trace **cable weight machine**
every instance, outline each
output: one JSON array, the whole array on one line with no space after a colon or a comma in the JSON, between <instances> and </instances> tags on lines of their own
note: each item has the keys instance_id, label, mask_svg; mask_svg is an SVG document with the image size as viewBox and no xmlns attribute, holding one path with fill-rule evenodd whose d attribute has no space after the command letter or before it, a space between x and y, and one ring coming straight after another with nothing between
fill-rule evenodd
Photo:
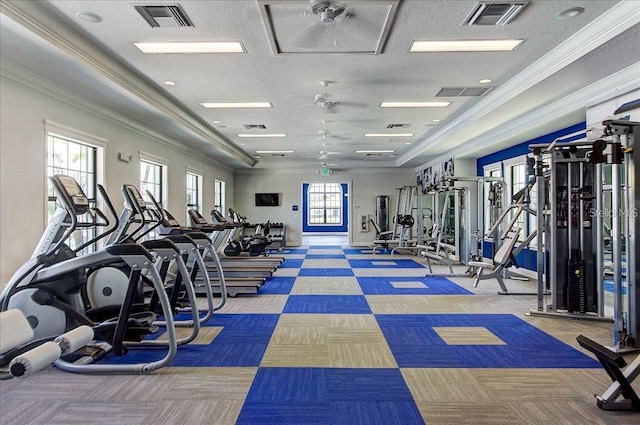
<instances>
[{"instance_id":1,"label":"cable weight machine","mask_svg":"<svg viewBox=\"0 0 640 425\"><path fill-rule=\"evenodd\" d=\"M639 200L637 191L638 171L633 162L634 135L640 134L640 123L620 120L603 121L604 138L596 140L581 140L563 143L531 145L535 161L535 176L538 193L537 212L538 231L537 238L537 308L528 314L608 321L612 319L605 314L606 302L611 296L605 292L605 276L604 261L606 252L604 230L610 226L611 242L610 247L613 287L612 304L614 328L613 349L619 351L636 346L640 321L637 308L640 294L637 289L638 217ZM610 185L604 185L605 179L610 179ZM626 258L626 273L623 266Z\"/></svg>"}]
</instances>

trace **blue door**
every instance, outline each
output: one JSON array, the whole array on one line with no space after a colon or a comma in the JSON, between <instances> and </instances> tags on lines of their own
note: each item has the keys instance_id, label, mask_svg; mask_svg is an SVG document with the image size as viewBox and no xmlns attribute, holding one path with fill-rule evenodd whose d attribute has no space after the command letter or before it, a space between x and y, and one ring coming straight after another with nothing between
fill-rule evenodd
<instances>
[{"instance_id":1,"label":"blue door","mask_svg":"<svg viewBox=\"0 0 640 425\"><path fill-rule=\"evenodd\" d=\"M302 187L302 204L303 232L330 232L335 233L344 232L348 232L348 183L329 183L319 182L317 183L304 183Z\"/></svg>"}]
</instances>

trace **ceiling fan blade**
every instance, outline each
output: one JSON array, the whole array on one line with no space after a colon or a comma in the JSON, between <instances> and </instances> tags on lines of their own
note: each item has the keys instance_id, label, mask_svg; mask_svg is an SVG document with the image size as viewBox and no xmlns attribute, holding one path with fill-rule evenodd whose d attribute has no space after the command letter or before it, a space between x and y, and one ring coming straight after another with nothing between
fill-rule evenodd
<instances>
[{"instance_id":1,"label":"ceiling fan blade","mask_svg":"<svg viewBox=\"0 0 640 425\"><path fill-rule=\"evenodd\" d=\"M362 108L364 109L369 107L369 104L361 102L346 102L338 101L337 104L337 106L344 106L349 107Z\"/></svg>"},{"instance_id":2,"label":"ceiling fan blade","mask_svg":"<svg viewBox=\"0 0 640 425\"><path fill-rule=\"evenodd\" d=\"M329 137L333 139L342 140L349 140L352 138L345 135L330 134Z\"/></svg>"}]
</instances>

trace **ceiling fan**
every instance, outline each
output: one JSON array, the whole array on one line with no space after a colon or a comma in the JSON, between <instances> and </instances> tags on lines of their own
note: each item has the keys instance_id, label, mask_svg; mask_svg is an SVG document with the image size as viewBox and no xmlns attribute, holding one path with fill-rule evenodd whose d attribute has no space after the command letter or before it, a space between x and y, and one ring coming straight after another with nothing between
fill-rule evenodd
<instances>
[{"instance_id":1,"label":"ceiling fan","mask_svg":"<svg viewBox=\"0 0 640 425\"><path fill-rule=\"evenodd\" d=\"M323 128L319 130L317 135L301 135L296 137L319 137L321 141L326 141L331 139L342 140L348 140L351 138L347 135L333 134L327 128L327 121L322 120Z\"/></svg>"},{"instance_id":2,"label":"ceiling fan","mask_svg":"<svg viewBox=\"0 0 640 425\"><path fill-rule=\"evenodd\" d=\"M307 158L312 158L320 160L322 165L337 165L335 164L329 164L329 156L336 155L340 155L343 153L341 152L336 152L327 150L327 145L323 144L322 150L320 150L318 154L311 155L306 157Z\"/></svg>"},{"instance_id":3,"label":"ceiling fan","mask_svg":"<svg viewBox=\"0 0 640 425\"><path fill-rule=\"evenodd\" d=\"M341 101L334 98L331 94L327 93L327 88L333 81L323 80L319 82L323 88L322 93L316 94L311 104L317 105L326 110L330 112L338 112L332 107L337 106L349 106L365 108L368 107L368 104L362 103Z\"/></svg>"},{"instance_id":4,"label":"ceiling fan","mask_svg":"<svg viewBox=\"0 0 640 425\"><path fill-rule=\"evenodd\" d=\"M319 21L324 24L332 24L347 19L350 15L351 11L345 6L337 2L328 0L311 0L310 2L309 11L313 14L319 17Z\"/></svg>"}]
</instances>

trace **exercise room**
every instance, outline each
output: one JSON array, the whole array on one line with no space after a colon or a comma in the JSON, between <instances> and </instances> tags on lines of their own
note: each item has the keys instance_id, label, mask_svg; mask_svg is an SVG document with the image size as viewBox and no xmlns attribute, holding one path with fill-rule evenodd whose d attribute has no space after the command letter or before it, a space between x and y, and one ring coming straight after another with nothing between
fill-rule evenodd
<instances>
[{"instance_id":1,"label":"exercise room","mask_svg":"<svg viewBox=\"0 0 640 425\"><path fill-rule=\"evenodd\" d=\"M635 159L640 131L640 0L515 1L479 0L141 0L1 0L0 5L0 425L89 423L258 425L583 424L632 425L640 422L640 242L640 167Z\"/></svg>"}]
</instances>

